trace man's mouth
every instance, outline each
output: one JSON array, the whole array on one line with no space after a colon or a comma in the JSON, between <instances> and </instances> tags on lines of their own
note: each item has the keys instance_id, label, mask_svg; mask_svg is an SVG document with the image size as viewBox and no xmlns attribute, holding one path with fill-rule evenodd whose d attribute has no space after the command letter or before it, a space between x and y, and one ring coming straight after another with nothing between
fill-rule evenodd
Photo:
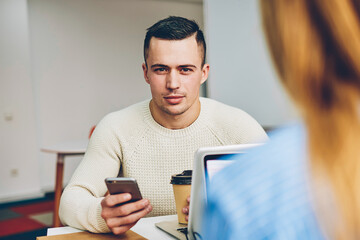
<instances>
[{"instance_id":1,"label":"man's mouth","mask_svg":"<svg viewBox=\"0 0 360 240\"><path fill-rule=\"evenodd\" d=\"M166 102L172 105L178 104L183 100L184 96L180 95L168 95L170 96L166 96L163 98L167 101Z\"/></svg>"}]
</instances>

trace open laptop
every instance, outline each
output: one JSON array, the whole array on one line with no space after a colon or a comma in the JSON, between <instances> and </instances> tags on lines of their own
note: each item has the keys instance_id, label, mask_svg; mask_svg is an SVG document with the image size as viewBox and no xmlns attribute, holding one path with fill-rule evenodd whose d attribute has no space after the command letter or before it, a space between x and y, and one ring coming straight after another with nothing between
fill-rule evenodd
<instances>
[{"instance_id":1,"label":"open laptop","mask_svg":"<svg viewBox=\"0 0 360 240\"><path fill-rule=\"evenodd\" d=\"M182 240L194 240L203 239L202 233L200 232L201 228L203 214L207 201L207 195L206 190L209 185L214 174L226 166L233 162L235 158L238 154L245 153L249 149L260 145L262 144L242 144L238 145L219 146L211 147L207 147L201 148L196 151L193 166L191 192L189 219L187 226L178 223L177 220L173 221L165 221L154 224L162 230L173 236L174 238Z\"/></svg>"}]
</instances>

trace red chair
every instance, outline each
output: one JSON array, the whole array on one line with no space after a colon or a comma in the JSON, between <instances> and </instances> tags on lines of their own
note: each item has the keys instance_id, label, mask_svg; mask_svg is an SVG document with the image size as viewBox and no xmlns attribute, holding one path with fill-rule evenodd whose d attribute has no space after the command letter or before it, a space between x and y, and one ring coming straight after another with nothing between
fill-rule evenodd
<instances>
[{"instance_id":1,"label":"red chair","mask_svg":"<svg viewBox=\"0 0 360 240\"><path fill-rule=\"evenodd\" d=\"M88 138L90 139L92 134L95 129L96 125L95 125L91 127Z\"/></svg>"}]
</instances>

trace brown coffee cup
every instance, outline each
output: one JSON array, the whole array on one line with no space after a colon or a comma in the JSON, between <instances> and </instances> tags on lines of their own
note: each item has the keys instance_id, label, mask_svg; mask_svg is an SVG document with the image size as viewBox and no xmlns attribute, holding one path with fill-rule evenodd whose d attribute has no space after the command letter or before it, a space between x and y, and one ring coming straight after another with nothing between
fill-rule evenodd
<instances>
[{"instance_id":1,"label":"brown coffee cup","mask_svg":"<svg viewBox=\"0 0 360 240\"><path fill-rule=\"evenodd\" d=\"M173 186L173 190L175 198L176 207L178 218L178 222L181 224L187 224L187 220L186 222L185 217L186 216L182 211L183 208L188 205L187 198L190 195L191 191L191 186L192 170L186 170L179 174L172 175L170 184L171 183Z\"/></svg>"}]
</instances>

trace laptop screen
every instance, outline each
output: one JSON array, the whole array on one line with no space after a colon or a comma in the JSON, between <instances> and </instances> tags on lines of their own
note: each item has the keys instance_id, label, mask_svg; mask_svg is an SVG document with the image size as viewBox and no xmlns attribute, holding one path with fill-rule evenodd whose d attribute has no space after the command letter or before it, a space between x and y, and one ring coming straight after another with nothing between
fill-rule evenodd
<instances>
[{"instance_id":1,"label":"laptop screen","mask_svg":"<svg viewBox=\"0 0 360 240\"><path fill-rule=\"evenodd\" d=\"M234 158L238 156L240 154L218 154L214 155L208 155L204 157L204 161L205 167L204 165L205 172L206 184L208 187L208 185L211 181L212 177L219 171L222 169L235 161Z\"/></svg>"}]
</instances>

